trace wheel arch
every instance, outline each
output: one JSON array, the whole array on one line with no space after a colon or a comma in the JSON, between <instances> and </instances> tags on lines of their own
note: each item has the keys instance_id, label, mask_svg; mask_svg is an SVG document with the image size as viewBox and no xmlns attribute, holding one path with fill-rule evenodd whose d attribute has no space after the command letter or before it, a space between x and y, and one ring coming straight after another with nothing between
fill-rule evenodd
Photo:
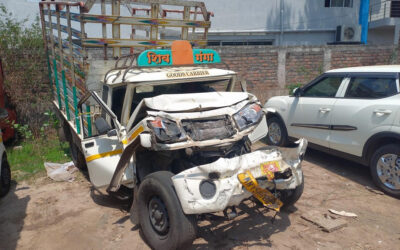
<instances>
[{"instance_id":1,"label":"wheel arch","mask_svg":"<svg viewBox=\"0 0 400 250\"><path fill-rule=\"evenodd\" d=\"M373 153L376 150L381 146L393 143L399 143L400 145L400 134L392 132L380 132L370 137L365 144L363 150L362 158L364 159L366 164L369 164Z\"/></svg>"},{"instance_id":2,"label":"wheel arch","mask_svg":"<svg viewBox=\"0 0 400 250\"><path fill-rule=\"evenodd\" d=\"M268 124L268 119L271 119L272 117L276 117L284 124L286 129L287 129L286 126L286 125L281 115L274 109L267 109L267 111L268 111L266 115L267 121Z\"/></svg>"}]
</instances>

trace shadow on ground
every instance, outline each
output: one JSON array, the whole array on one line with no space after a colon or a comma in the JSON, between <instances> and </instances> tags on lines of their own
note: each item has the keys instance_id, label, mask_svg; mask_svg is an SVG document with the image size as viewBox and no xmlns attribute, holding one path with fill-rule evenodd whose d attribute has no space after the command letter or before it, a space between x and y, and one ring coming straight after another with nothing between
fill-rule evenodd
<instances>
[{"instance_id":1,"label":"shadow on ground","mask_svg":"<svg viewBox=\"0 0 400 250\"><path fill-rule=\"evenodd\" d=\"M236 246L244 246L249 247L256 246L264 248L269 247L273 247L269 237L273 234L285 231L291 224L289 218L289 214L286 212L275 213L275 212L259 206L252 202L247 201L238 206L238 217L233 220L226 220L223 216L207 215L199 221L198 238L201 238L206 242L192 245L192 249L230 249Z\"/></svg>"},{"instance_id":2,"label":"shadow on ground","mask_svg":"<svg viewBox=\"0 0 400 250\"><path fill-rule=\"evenodd\" d=\"M305 156L305 160L316 165L341 176L357 183L361 185L376 188L373 182L371 177L369 168L360 164L335 156L316 150L308 148Z\"/></svg>"},{"instance_id":3,"label":"shadow on ground","mask_svg":"<svg viewBox=\"0 0 400 250\"><path fill-rule=\"evenodd\" d=\"M17 244L20 237L20 232L22 231L24 224L24 220L27 214L26 213L27 207L30 200L31 199L29 195L22 197L17 196L16 192L23 189L27 189L29 187L21 187L16 190L17 183L14 181L12 181L10 190L8 194L4 197L0 199L0 249L8 249L12 250L17 248Z\"/></svg>"}]
</instances>

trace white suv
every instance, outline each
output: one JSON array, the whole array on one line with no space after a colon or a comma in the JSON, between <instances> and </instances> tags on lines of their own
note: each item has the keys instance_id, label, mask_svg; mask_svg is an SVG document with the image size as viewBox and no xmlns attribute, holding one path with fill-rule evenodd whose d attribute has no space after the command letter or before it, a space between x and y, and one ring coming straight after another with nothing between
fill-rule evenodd
<instances>
[{"instance_id":1,"label":"white suv","mask_svg":"<svg viewBox=\"0 0 400 250\"><path fill-rule=\"evenodd\" d=\"M280 96L269 99L265 105L268 112L267 119L269 130L267 137L268 144L284 146L292 139L304 137L308 140L311 147L330 153L370 166L372 176L375 183L386 192L396 197L400 197L400 106L399 81L400 65L391 65L389 66L372 66L337 69L328 71L301 88L295 89L293 96Z\"/></svg>"}]
</instances>

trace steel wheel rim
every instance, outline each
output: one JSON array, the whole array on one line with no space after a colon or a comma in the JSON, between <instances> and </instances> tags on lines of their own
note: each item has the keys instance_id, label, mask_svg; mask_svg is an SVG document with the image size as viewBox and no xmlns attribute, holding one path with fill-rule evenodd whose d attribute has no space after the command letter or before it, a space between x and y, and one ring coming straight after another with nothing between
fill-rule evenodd
<instances>
[{"instance_id":1,"label":"steel wheel rim","mask_svg":"<svg viewBox=\"0 0 400 250\"><path fill-rule=\"evenodd\" d=\"M381 156L378 160L377 165L377 169L376 167L378 177L383 184L388 188L394 190L400 190L400 156L395 154L386 154Z\"/></svg>"},{"instance_id":2,"label":"steel wheel rim","mask_svg":"<svg viewBox=\"0 0 400 250\"><path fill-rule=\"evenodd\" d=\"M169 228L169 219L167 210L164 203L158 196L153 196L150 200L148 204L148 209L150 222L154 230L160 235L164 235L168 234Z\"/></svg>"},{"instance_id":3,"label":"steel wheel rim","mask_svg":"<svg viewBox=\"0 0 400 250\"><path fill-rule=\"evenodd\" d=\"M270 124L268 128L268 134L270 141L274 144L279 144L279 143L281 139L282 133L279 125L275 122L274 122Z\"/></svg>"}]
</instances>

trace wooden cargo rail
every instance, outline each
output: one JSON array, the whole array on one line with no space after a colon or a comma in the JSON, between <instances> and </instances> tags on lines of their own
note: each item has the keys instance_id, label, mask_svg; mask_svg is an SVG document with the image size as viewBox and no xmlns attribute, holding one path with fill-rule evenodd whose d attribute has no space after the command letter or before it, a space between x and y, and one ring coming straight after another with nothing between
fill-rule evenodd
<instances>
[{"instance_id":1,"label":"wooden cargo rail","mask_svg":"<svg viewBox=\"0 0 400 250\"><path fill-rule=\"evenodd\" d=\"M88 89L86 84L91 61L88 49L97 48L103 48L103 59L108 60L107 51L112 50L112 59L122 58L122 48L131 48L130 53L139 48L151 48L170 47L173 41L177 39L188 40L195 46L201 47L206 45L211 13L207 11L203 2L172 0L87 0L85 3L76 1L60 1L42 0L39 4L43 37L48 60L49 79L52 85L55 100L60 110L64 112L68 121L72 121L78 135L82 125L91 129L91 121L90 116L81 121L81 114L78 110L78 102ZM88 37L86 31L87 25L99 24L99 32ZM121 37L121 26L130 26L130 35L127 39ZM180 35L175 39L167 39L164 32L168 29ZM130 15L121 15L123 7L127 10ZM137 33L139 31L145 32L145 36L140 37ZM91 109L88 105L84 111L90 114ZM107 29L111 25L111 34L107 34ZM100 9L94 8L95 4L100 4Z\"/></svg>"}]
</instances>

